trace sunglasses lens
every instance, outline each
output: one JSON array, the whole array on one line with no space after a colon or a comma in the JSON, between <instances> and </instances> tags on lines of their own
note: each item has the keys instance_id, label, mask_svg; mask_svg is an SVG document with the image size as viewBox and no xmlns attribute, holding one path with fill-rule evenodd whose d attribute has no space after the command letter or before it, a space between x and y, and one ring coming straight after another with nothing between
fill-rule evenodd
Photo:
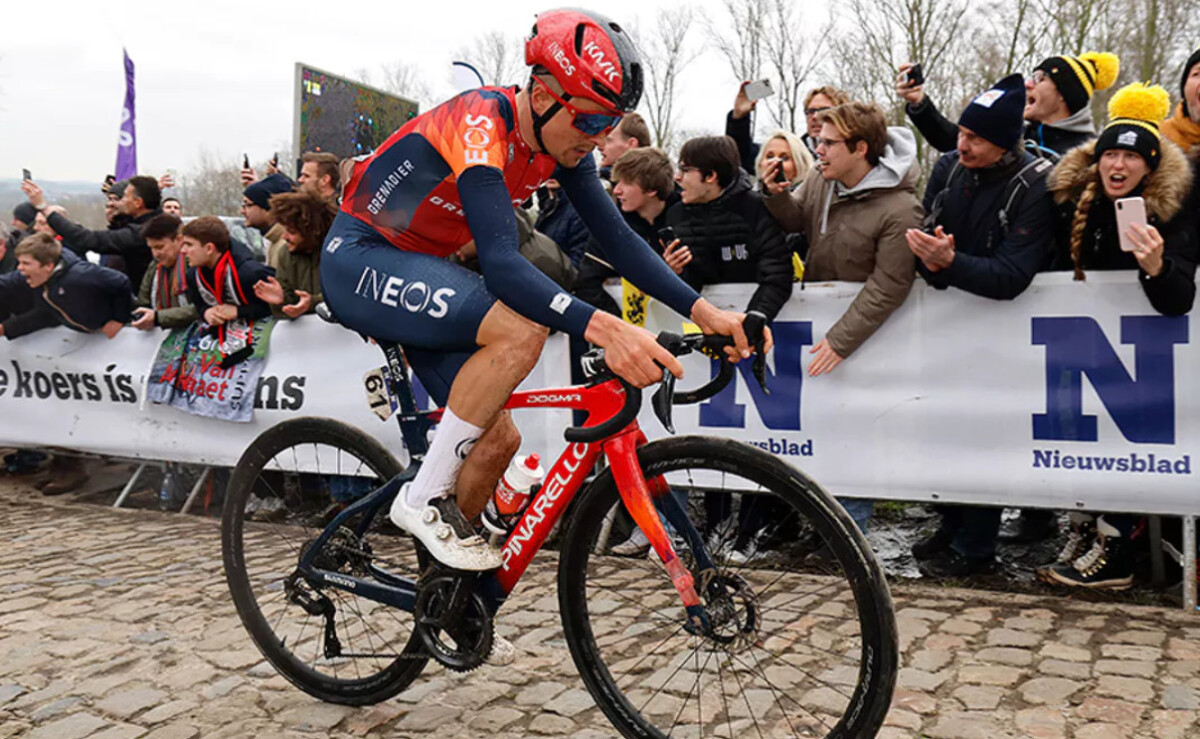
<instances>
[{"instance_id":1,"label":"sunglasses lens","mask_svg":"<svg viewBox=\"0 0 1200 739\"><path fill-rule=\"evenodd\" d=\"M578 113L574 119L574 124L576 128L586 135L593 136L606 131L616 126L620 120L620 116L591 113Z\"/></svg>"}]
</instances>

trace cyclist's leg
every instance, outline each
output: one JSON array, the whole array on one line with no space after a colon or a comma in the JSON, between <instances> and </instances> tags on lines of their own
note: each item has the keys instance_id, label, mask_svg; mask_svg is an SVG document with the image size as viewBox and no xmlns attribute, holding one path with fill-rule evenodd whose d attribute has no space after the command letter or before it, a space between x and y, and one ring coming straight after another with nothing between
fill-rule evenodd
<instances>
[{"instance_id":1,"label":"cyclist's leg","mask_svg":"<svg viewBox=\"0 0 1200 739\"><path fill-rule=\"evenodd\" d=\"M454 503L443 500L452 491L463 461L457 452L468 448L497 417L508 397L537 361L547 331L498 303L487 291L481 277L443 259L398 250L357 220L341 213L327 238L321 266L323 291L328 305L344 324L363 333L402 344L411 354L442 354L448 361L438 370L452 381L446 396L423 361L413 366L436 401L446 401L447 411L409 495L397 497L392 519L422 540L434 556L449 565L465 569L489 569L500 564L497 553L479 550L479 541ZM485 473L498 454L479 455ZM505 435L503 426L496 439L505 443Z\"/></svg>"}]
</instances>

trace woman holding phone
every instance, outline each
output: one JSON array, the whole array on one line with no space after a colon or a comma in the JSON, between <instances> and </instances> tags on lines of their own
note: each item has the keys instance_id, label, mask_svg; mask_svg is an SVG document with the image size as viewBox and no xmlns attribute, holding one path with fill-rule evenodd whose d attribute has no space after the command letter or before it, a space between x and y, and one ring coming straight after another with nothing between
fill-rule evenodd
<instances>
[{"instance_id":1,"label":"woman holding phone","mask_svg":"<svg viewBox=\"0 0 1200 739\"><path fill-rule=\"evenodd\" d=\"M1170 111L1169 95L1162 87L1135 83L1118 90L1109 103L1109 122L1097 140L1067 152L1050 176L1050 188L1059 210L1056 264L1061 269L1073 269L1077 280L1086 280L1086 270L1138 270L1140 283L1152 307L1162 315L1181 316L1192 310L1196 291L1194 276L1200 252L1200 239L1194 207L1188 207L1194 174L1185 155L1172 143L1161 136L1159 126ZM1040 577L1050 582L1097 589L1127 589L1132 583L1132 564L1127 544L1138 518L1129 514L1104 515L1092 522L1090 514L1071 513L1072 530L1057 562L1037 570Z\"/></svg>"}]
</instances>

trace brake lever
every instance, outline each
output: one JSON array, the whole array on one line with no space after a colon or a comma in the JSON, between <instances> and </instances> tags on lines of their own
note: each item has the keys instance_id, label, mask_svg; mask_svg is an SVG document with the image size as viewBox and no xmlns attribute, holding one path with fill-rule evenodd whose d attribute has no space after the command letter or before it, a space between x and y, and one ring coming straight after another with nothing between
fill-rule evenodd
<instances>
[{"instance_id":1,"label":"brake lever","mask_svg":"<svg viewBox=\"0 0 1200 739\"><path fill-rule=\"evenodd\" d=\"M652 406L656 416L668 433L674 435L676 431L673 424L672 411L676 379L672 373L664 370L664 377L662 382L652 398Z\"/></svg>"},{"instance_id":2,"label":"brake lever","mask_svg":"<svg viewBox=\"0 0 1200 739\"><path fill-rule=\"evenodd\" d=\"M766 316L758 311L750 311L743 322L748 334L756 336L752 344L755 352L752 369L755 378L766 396L771 394L766 382L766 360L765 355L766 333Z\"/></svg>"}]
</instances>

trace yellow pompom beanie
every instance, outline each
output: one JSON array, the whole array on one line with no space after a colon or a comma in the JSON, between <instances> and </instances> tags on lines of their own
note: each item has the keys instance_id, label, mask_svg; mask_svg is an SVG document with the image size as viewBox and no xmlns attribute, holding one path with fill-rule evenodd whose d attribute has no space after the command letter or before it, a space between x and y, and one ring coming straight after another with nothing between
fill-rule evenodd
<instances>
[{"instance_id":1,"label":"yellow pompom beanie","mask_svg":"<svg viewBox=\"0 0 1200 739\"><path fill-rule=\"evenodd\" d=\"M1106 89L1115 82L1120 70L1118 57L1114 54L1088 51L1078 57L1064 56L1049 57L1034 69L1041 70L1051 78L1073 115L1088 105L1095 91Z\"/></svg>"},{"instance_id":2,"label":"yellow pompom beanie","mask_svg":"<svg viewBox=\"0 0 1200 739\"><path fill-rule=\"evenodd\" d=\"M1161 157L1162 142L1159 125L1170 114L1170 97L1168 92L1159 85L1150 86L1140 83L1134 83L1121 88L1108 103L1109 121L1099 138L1094 149L1094 156L1097 160L1104 151L1110 149L1124 149L1136 152L1144 158L1152 171L1156 169Z\"/></svg>"}]
</instances>

